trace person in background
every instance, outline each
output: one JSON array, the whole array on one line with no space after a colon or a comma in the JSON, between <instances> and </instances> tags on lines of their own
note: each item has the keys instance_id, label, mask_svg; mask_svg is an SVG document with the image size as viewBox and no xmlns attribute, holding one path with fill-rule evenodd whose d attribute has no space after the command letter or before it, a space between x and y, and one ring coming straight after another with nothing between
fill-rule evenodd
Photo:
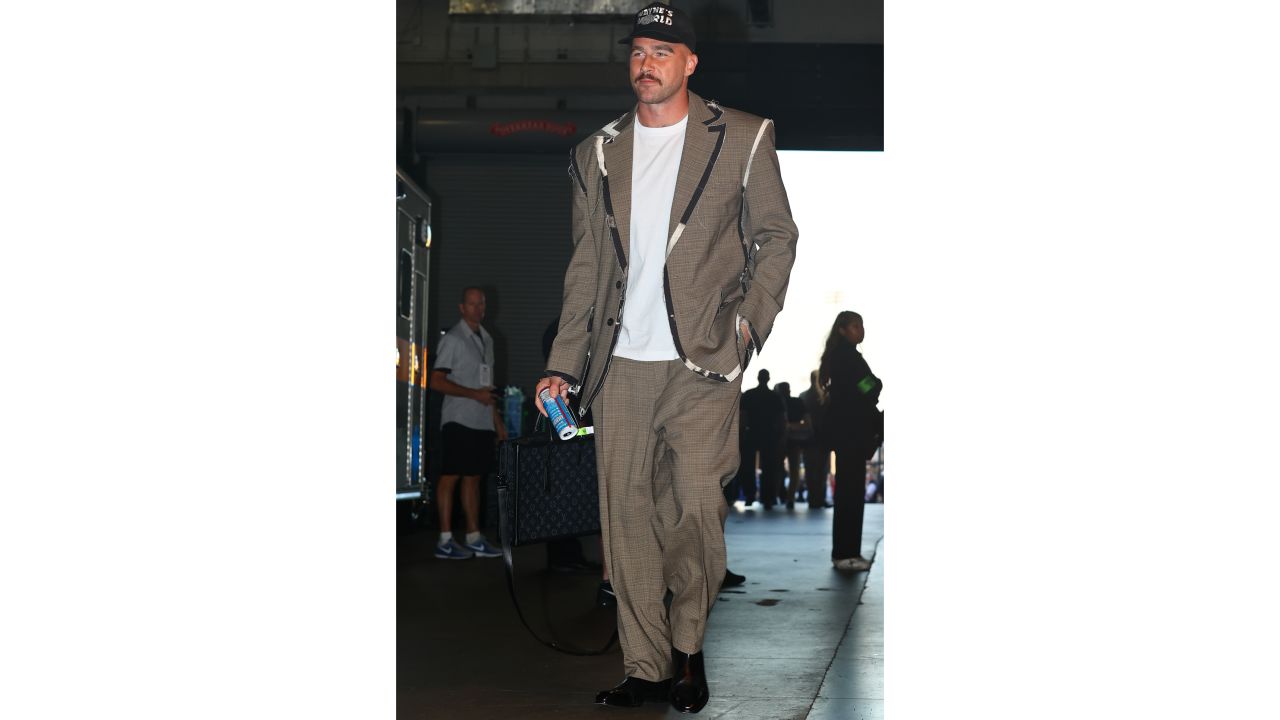
<instances>
[{"instance_id":1,"label":"person in background","mask_svg":"<svg viewBox=\"0 0 1280 720\"><path fill-rule=\"evenodd\" d=\"M778 500L782 479L782 457L785 444L786 410L781 398L768 387L770 376L768 369L761 369L758 374L758 386L743 393L741 402L744 425L740 428L742 439L740 443L741 457L737 478L743 490L745 506L750 507L757 497L755 467L758 452L760 469L759 498L765 510L770 510Z\"/></svg>"},{"instance_id":2,"label":"person in background","mask_svg":"<svg viewBox=\"0 0 1280 720\"><path fill-rule=\"evenodd\" d=\"M804 447L804 477L807 497L810 509L820 509L832 507L826 501L827 479L830 449L821 441L822 431L820 426L824 401L824 396L818 385L818 369L810 372L810 387L799 395L812 428L813 437Z\"/></svg>"},{"instance_id":3,"label":"person in background","mask_svg":"<svg viewBox=\"0 0 1280 720\"><path fill-rule=\"evenodd\" d=\"M534 394L546 389L567 400L570 392L580 393L582 411L594 411L605 561L616 594L624 681L596 695L598 704L632 707L658 699L685 713L701 711L710 697L702 646L708 618L726 574L723 524L728 511L722 492L735 473L742 370L766 341L785 298L798 237L783 185L772 122L701 98L688 91L688 79L699 65L692 19L681 9L656 1L641 9L627 38L630 82L638 104L578 144L569 159L574 251L564 280L561 324L546 371Z\"/></svg>"},{"instance_id":4,"label":"person in background","mask_svg":"<svg viewBox=\"0 0 1280 720\"><path fill-rule=\"evenodd\" d=\"M495 442L507 438L505 425L498 411L493 384L494 340L481 324L487 310L484 291L477 287L466 287L458 307L461 318L441 339L436 350L435 365L429 379L430 388L445 395L441 411L442 461L437 498L441 536L435 550L435 557L448 560L501 556L501 550L491 545L479 529L479 482L493 467ZM457 544L452 533L453 493L460 477L462 481L461 501L466 521L465 543Z\"/></svg>"},{"instance_id":5,"label":"person in background","mask_svg":"<svg viewBox=\"0 0 1280 720\"><path fill-rule=\"evenodd\" d=\"M867 463L864 498L865 503L883 503L882 484L881 477L874 467L874 461Z\"/></svg>"},{"instance_id":6,"label":"person in background","mask_svg":"<svg viewBox=\"0 0 1280 720\"><path fill-rule=\"evenodd\" d=\"M790 385L786 382L780 382L775 385L775 391L783 403L786 413L786 427L784 441L784 454L787 463L786 480L782 495L787 509L793 509L798 495L803 495L804 487L801 483L801 464L800 460L803 450L812 439L812 428L803 403L800 399L790 395Z\"/></svg>"},{"instance_id":7,"label":"person in background","mask_svg":"<svg viewBox=\"0 0 1280 720\"><path fill-rule=\"evenodd\" d=\"M855 312L842 311L837 316L826 342L819 370L819 382L829 396L829 404L823 422L824 442L836 452L836 476L832 556L833 565L839 570L866 571L872 565L861 553L864 506L864 489L866 462L873 456L882 439L883 417L876 406L883 384L872 372L856 346L866 337L862 317Z\"/></svg>"}]
</instances>

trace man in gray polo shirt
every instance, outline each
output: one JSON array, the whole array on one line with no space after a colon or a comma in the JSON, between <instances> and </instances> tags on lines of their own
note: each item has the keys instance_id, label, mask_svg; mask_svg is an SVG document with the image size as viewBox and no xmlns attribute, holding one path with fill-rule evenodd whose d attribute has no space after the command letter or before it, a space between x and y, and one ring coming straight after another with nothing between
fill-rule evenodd
<instances>
[{"instance_id":1,"label":"man in gray polo shirt","mask_svg":"<svg viewBox=\"0 0 1280 720\"><path fill-rule=\"evenodd\" d=\"M479 482L492 468L495 440L506 440L506 429L498 413L493 388L494 345L492 337L481 325L486 309L486 297L479 287L467 287L463 291L459 308L461 319L440 340L430 381L430 388L445 395L441 412L442 464L437 498L441 535L435 551L436 558L454 560L474 557L499 557L502 553L485 539L479 528ZM461 500L467 524L465 542L460 545L454 541L451 526L453 492L460 476L462 480Z\"/></svg>"}]
</instances>

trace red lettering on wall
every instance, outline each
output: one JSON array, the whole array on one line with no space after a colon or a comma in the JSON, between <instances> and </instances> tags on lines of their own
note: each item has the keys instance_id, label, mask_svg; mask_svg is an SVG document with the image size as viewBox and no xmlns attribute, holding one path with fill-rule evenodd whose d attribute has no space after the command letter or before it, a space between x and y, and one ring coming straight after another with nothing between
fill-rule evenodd
<instances>
[{"instance_id":1,"label":"red lettering on wall","mask_svg":"<svg viewBox=\"0 0 1280 720\"><path fill-rule=\"evenodd\" d=\"M572 122L559 123L547 120L528 119L504 123L494 122L490 128L490 133L501 138L519 132L541 132L566 137L572 135L576 132L576 125Z\"/></svg>"}]
</instances>

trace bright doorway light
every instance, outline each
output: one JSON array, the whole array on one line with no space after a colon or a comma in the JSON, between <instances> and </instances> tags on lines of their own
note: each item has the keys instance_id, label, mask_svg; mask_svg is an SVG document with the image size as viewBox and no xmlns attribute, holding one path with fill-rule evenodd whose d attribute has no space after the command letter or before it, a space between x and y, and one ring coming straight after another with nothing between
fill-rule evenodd
<instances>
[{"instance_id":1,"label":"bright doorway light","mask_svg":"<svg viewBox=\"0 0 1280 720\"><path fill-rule=\"evenodd\" d=\"M896 280L887 275L888 242L885 194L880 178L885 154L876 152L779 151L781 171L799 234L797 253L785 302L763 351L751 364L743 381L744 389L754 387L759 369L769 369L772 384L786 381L795 396L808 387L810 370L817 370L823 345L838 312L850 309L863 315L867 337L860 347L873 371L883 379L893 372L879 361L876 348L883 345L884 318L889 316L889 285Z\"/></svg>"}]
</instances>

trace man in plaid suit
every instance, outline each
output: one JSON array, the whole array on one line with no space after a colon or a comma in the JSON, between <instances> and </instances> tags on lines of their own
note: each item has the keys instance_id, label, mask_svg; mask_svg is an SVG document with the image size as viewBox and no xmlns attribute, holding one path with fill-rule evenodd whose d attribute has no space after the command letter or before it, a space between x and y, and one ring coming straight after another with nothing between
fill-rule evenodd
<instances>
[{"instance_id":1,"label":"man in plaid suit","mask_svg":"<svg viewBox=\"0 0 1280 720\"><path fill-rule=\"evenodd\" d=\"M697 65L695 32L687 15L658 1L639 11L631 34L630 77L638 105L573 148L570 160L575 250L566 273L560 324L545 374L537 386L566 397L577 392L581 410L594 409L605 564L616 593L626 680L595 698L600 704L636 706L647 700L665 700L683 712L698 712L709 699L701 647L707 618L725 576L726 560L723 525L727 509L721 489L737 472L741 377L753 353L762 347L783 304L798 237L783 185L770 121L716 104L688 91L687 84ZM672 594L669 612L663 602L668 589Z\"/></svg>"}]
</instances>

